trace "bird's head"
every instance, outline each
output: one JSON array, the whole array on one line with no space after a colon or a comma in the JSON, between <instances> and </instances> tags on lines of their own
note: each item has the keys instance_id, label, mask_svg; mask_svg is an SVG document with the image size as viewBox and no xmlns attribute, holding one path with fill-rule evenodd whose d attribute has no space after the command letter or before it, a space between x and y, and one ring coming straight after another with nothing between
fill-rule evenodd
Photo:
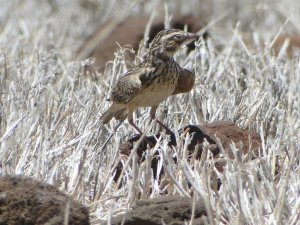
<instances>
[{"instance_id":1,"label":"bird's head","mask_svg":"<svg viewBox=\"0 0 300 225\"><path fill-rule=\"evenodd\" d=\"M182 45L186 45L198 39L199 37L197 34L185 32L181 30L177 29L165 29L167 30L163 30L158 33L150 44L149 49L163 54L167 56L172 57L175 53Z\"/></svg>"}]
</instances>

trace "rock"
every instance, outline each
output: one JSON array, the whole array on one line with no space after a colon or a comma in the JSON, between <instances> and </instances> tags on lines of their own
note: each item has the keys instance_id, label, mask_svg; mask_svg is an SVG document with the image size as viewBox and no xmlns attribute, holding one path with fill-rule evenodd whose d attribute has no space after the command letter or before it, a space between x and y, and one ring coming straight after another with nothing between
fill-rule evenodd
<instances>
[{"instance_id":1,"label":"rock","mask_svg":"<svg viewBox=\"0 0 300 225\"><path fill-rule=\"evenodd\" d=\"M179 225L187 223L191 220L192 208L192 199L186 197L172 196L173 197L168 196L166 197L161 197L149 200L145 200L137 202L136 206L132 210L128 211L125 215L120 215L113 218L111 224L116 225L122 224L123 219L125 218L123 225L159 225L163 224L174 225ZM195 205L195 208L193 224L194 225L208 224L207 215L204 204L202 200L198 200Z\"/></svg>"},{"instance_id":2,"label":"rock","mask_svg":"<svg viewBox=\"0 0 300 225\"><path fill-rule=\"evenodd\" d=\"M249 155L249 159L256 159L261 153L261 140L259 135L255 132L247 130L244 130L238 127L234 123L223 121L217 121L219 122L210 123L197 126L193 125L189 125L180 130L179 129L179 134L186 132L192 134L193 132L193 136L191 142L188 146L189 154L190 155L195 153L196 145L199 146L197 154L195 157L196 159L200 159L202 154L203 148L203 141L206 139L210 146L209 150L212 152L214 158L218 158L221 152L217 140L218 137L222 146L230 159L235 159L234 154L231 149L230 145L234 142L236 146L236 148L240 150L238 154L246 155L247 154ZM129 156L133 147L134 143L139 140L140 135L135 135L126 142L120 145L119 150L120 154ZM141 162L144 160L143 155L147 148L147 142L143 140L137 150L137 154ZM171 133L170 138L169 146L177 146L175 135ZM152 167L154 174L156 174L157 165L158 161L156 157L153 158L151 167ZM160 134L155 136L147 136L148 142L155 144L156 142L156 138L158 138ZM119 165L116 170L115 181L119 178L122 169L122 165ZM216 163L216 168L222 173L225 164L220 162ZM176 161L175 157L173 161Z\"/></svg>"},{"instance_id":3,"label":"rock","mask_svg":"<svg viewBox=\"0 0 300 225\"><path fill-rule=\"evenodd\" d=\"M256 54L260 53L263 49L270 48L270 49L272 53L271 55L273 55L277 57L283 46L284 46L284 56L287 56L288 59L292 59L295 53L297 54L299 55L300 54L295 52L300 52L300 35L298 34L294 34L290 35L288 34L284 34L279 36L274 40L272 39L267 42L263 39L260 39L254 43L253 37L252 36L250 37L246 35L242 38L244 43L247 48L251 53L252 54ZM222 50L225 46L223 46L218 50ZM241 46L237 46L235 47L239 47Z\"/></svg>"},{"instance_id":4,"label":"rock","mask_svg":"<svg viewBox=\"0 0 300 225\"><path fill-rule=\"evenodd\" d=\"M234 155L230 147L233 141L237 148L241 150L244 155L251 153L251 158L256 158L260 154L261 146L261 141L260 136L256 132L242 129L238 127L233 123L224 121L217 121L219 122L210 123L199 126L201 130L213 140L216 142L216 138L219 138L222 145L225 151L231 159L234 159Z\"/></svg>"},{"instance_id":5,"label":"rock","mask_svg":"<svg viewBox=\"0 0 300 225\"><path fill-rule=\"evenodd\" d=\"M19 224L25 225L50 224L63 225L67 207L69 203L69 212L68 225L89 225L89 213L88 208L81 204L74 201L54 187L31 179L19 176L17 177L5 176L0 178L0 224L20 225Z\"/></svg>"},{"instance_id":6,"label":"rock","mask_svg":"<svg viewBox=\"0 0 300 225\"><path fill-rule=\"evenodd\" d=\"M279 36L275 41L272 47L274 50L276 56L278 55L281 49L285 42L285 41L289 41L286 43L288 44L286 49L286 53L289 59L292 59L294 54L294 51L297 50L299 51L300 49L300 35L296 35L286 36L282 35L284 36Z\"/></svg>"},{"instance_id":7,"label":"rock","mask_svg":"<svg viewBox=\"0 0 300 225\"><path fill-rule=\"evenodd\" d=\"M209 136L217 144L216 138L218 138L227 155L231 159L236 158L230 146L233 142L239 151L236 155L243 156L248 155L250 159L254 159L258 157L258 156L262 154L261 149L261 141L260 136L256 132L242 129L238 127L233 123L224 121L217 121L219 122L210 123L199 126L201 128L202 132ZM215 165L219 172L223 172L226 162L217 162ZM215 156L213 157L218 158L220 153L221 153L220 148L222 146L218 146L217 151L218 156L213 155Z\"/></svg>"}]
</instances>

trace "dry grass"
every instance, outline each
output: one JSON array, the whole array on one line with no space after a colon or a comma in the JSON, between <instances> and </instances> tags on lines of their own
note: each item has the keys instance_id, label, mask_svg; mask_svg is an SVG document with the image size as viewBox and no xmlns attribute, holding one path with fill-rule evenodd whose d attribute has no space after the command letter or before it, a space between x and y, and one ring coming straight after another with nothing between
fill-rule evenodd
<instances>
[{"instance_id":1,"label":"dry grass","mask_svg":"<svg viewBox=\"0 0 300 225\"><path fill-rule=\"evenodd\" d=\"M124 12L129 3L137 3L133 8L134 13L149 13L157 1L141 4L134 1L120 1L88 0L92 7L77 1L51 1L20 0L2 2L0 12L0 144L1 174L22 174L52 184L90 207L91 217L93 225L122 212L133 204L139 195L143 198L152 198L165 192L190 196L191 192L187 184L191 183L195 194L204 197L211 224L297 224L300 212L300 169L299 165L300 133L299 119L300 105L300 67L299 54L289 61L283 54L275 58L267 48L260 48L254 53L242 42L241 34L271 43L279 31L286 33L299 32L300 6L296 0L282 1L229 1L221 3L217 1L193 1L176 8L173 0L168 6L168 12L199 13L207 18L212 39L207 49L200 44L187 58L183 53L176 58L179 64L196 72L197 79L195 89L189 94L169 98L158 110L158 115L175 131L187 124L198 124L220 120L234 121L239 126L256 130L262 136L264 156L245 165L243 156L229 162L224 173L219 175L223 183L220 192L211 191L210 180L214 170L209 151L206 158L190 163L186 161L186 146L190 138L177 136L179 144L177 148L171 149L167 147L168 136L162 137L154 149L149 149L145 162L138 166L135 153L130 158L130 163L118 155L118 145L135 133L126 121L103 149L101 148L118 123L115 121L104 127L98 119L110 103L105 101L113 83L126 71L122 49L116 53L115 61L108 63L104 74L97 74L98 80L94 81L83 75L83 68L90 60L72 62L72 55L82 41L99 23ZM157 150L161 153L161 163L168 172L161 183L153 179L150 167L151 154ZM126 182L119 190L112 180L112 171L119 161L124 162ZM146 131L149 123L148 109L142 109L137 114L137 124ZM173 164L172 154L177 154L179 164ZM224 50L217 52L217 44L225 45ZM214 19L225 13L225 17L218 21ZM280 174L274 174L277 166ZM150 126L149 134L155 132Z\"/></svg>"}]
</instances>

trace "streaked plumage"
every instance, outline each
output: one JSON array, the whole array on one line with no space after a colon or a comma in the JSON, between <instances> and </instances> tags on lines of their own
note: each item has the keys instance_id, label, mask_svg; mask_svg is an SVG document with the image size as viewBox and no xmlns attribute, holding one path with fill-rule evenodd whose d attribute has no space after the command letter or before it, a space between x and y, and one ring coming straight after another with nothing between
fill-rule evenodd
<instances>
[{"instance_id":1,"label":"streaked plumage","mask_svg":"<svg viewBox=\"0 0 300 225\"><path fill-rule=\"evenodd\" d=\"M140 65L128 71L124 76L119 79L112 91L110 99L113 102L109 109L105 112L101 118L104 124L108 123L113 117L119 118L124 118L127 113L129 123L136 129L141 132L139 128L133 123L133 111L139 107L152 107L150 114L153 120L155 116L156 109L161 102L167 99L171 95L186 92L192 89L194 82L194 74L187 70L183 69L177 64L173 58L174 53L179 49L181 45L190 43L198 38L197 35L173 29L174 30L164 30L158 33L154 39L150 44L148 51ZM183 85L185 80L190 81Z\"/></svg>"}]
</instances>

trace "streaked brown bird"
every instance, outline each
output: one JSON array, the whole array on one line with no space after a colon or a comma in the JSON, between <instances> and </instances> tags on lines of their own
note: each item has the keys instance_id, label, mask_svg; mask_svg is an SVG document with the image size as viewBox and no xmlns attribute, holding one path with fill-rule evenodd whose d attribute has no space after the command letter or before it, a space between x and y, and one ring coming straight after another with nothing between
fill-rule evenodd
<instances>
[{"instance_id":1,"label":"streaked brown bird","mask_svg":"<svg viewBox=\"0 0 300 225\"><path fill-rule=\"evenodd\" d=\"M187 92L193 88L195 77L191 71L181 68L175 61L173 57L175 53L182 45L186 45L198 39L198 35L192 33L188 33L181 30L173 29L168 30L163 30L158 33L150 44L146 54L143 58L142 62L137 66L131 69L120 78L113 89L109 100L113 102L109 109L105 112L101 118L104 124L108 123L113 117L121 119L127 116L130 125L132 125L138 132L142 134L142 131L137 127L133 121L133 113L136 108L141 107L151 107L150 115L151 119L155 119L156 110L159 104L170 96L175 94ZM168 131L170 131L163 123L158 120L157 121L162 127Z\"/></svg>"}]
</instances>

